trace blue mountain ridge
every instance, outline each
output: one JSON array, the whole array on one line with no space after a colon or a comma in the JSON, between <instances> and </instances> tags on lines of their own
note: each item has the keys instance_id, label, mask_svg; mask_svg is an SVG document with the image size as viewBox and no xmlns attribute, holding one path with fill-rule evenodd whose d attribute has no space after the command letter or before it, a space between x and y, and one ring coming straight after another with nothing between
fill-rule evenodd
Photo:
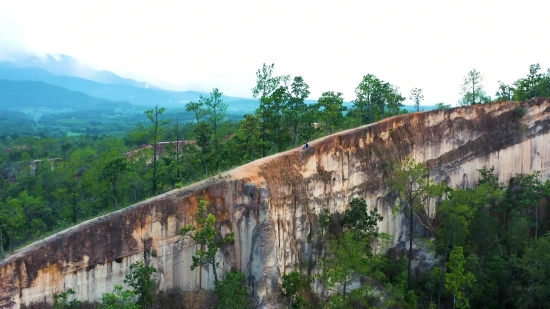
<instances>
[{"instance_id":1,"label":"blue mountain ridge","mask_svg":"<svg viewBox=\"0 0 550 309\"><path fill-rule=\"evenodd\" d=\"M162 89L145 82L140 82L130 79L121 77L111 72L94 70L81 64L75 59L69 56L63 55L56 57L48 55L45 60L30 56L17 61L7 62L0 62L0 79L19 81L37 81L79 92L99 99L117 102L128 102L134 105L149 108L157 105L169 108L184 108L186 103L197 100L202 96L208 96L208 94L195 91L175 91ZM239 114L252 113L259 105L258 99L232 97L223 95L223 99L228 105L228 114ZM345 102L344 105L351 109L352 102ZM415 109L411 106L405 106L409 112ZM309 104L316 103L316 100L305 100ZM430 106L423 106L425 110L434 109ZM57 90L56 95L62 95Z\"/></svg>"}]
</instances>

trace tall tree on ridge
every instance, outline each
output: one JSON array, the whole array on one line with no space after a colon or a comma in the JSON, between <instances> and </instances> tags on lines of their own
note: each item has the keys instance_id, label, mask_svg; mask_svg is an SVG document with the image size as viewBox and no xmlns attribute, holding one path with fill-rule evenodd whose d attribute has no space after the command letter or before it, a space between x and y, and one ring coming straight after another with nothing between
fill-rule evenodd
<instances>
[{"instance_id":1,"label":"tall tree on ridge","mask_svg":"<svg viewBox=\"0 0 550 309\"><path fill-rule=\"evenodd\" d=\"M463 97L460 103L462 105L473 105L478 104L483 102L486 97L482 86L483 78L480 72L474 69L469 71L467 75L463 78L463 82L461 88L462 89L461 94Z\"/></svg>"},{"instance_id":2,"label":"tall tree on ridge","mask_svg":"<svg viewBox=\"0 0 550 309\"><path fill-rule=\"evenodd\" d=\"M435 185L428 178L429 174L427 169L423 163L417 163L412 159L407 156L404 162L398 164L394 170L393 175L389 182L391 188L399 194L399 203L396 210L402 212L409 224L409 242L408 265L408 271L407 288L411 289L411 268L413 255L414 221L414 216L419 214L425 214L424 202L431 196L441 194L442 186Z\"/></svg>"},{"instance_id":3,"label":"tall tree on ridge","mask_svg":"<svg viewBox=\"0 0 550 309\"><path fill-rule=\"evenodd\" d=\"M209 97L203 97L201 96L200 100L205 108L203 113L206 116L212 127L212 131L214 135L214 150L217 155L218 151L218 127L220 122L225 118L227 109L227 104L223 103L222 97L223 93L216 88L214 88Z\"/></svg>"},{"instance_id":4,"label":"tall tree on ridge","mask_svg":"<svg viewBox=\"0 0 550 309\"><path fill-rule=\"evenodd\" d=\"M384 113L382 114L380 119L400 114L401 110L404 105L402 103L406 98L402 96L399 90L399 86L394 86L386 82L386 91L385 106Z\"/></svg>"},{"instance_id":5,"label":"tall tree on ridge","mask_svg":"<svg viewBox=\"0 0 550 309\"><path fill-rule=\"evenodd\" d=\"M285 84L288 93L288 97L284 105L282 111L286 122L290 124L292 139L292 146L297 146L301 127L308 125L303 123L304 114L308 111L308 107L305 102L305 99L310 95L309 86L301 76L295 76L290 87Z\"/></svg>"},{"instance_id":6,"label":"tall tree on ridge","mask_svg":"<svg viewBox=\"0 0 550 309\"><path fill-rule=\"evenodd\" d=\"M316 109L319 110L318 114L321 121L323 121L325 129L325 134L334 133L335 130L341 127L345 119L344 118L343 112L348 109L343 105L344 100L343 98L343 94L339 92L335 93L332 91L328 92L324 92L318 100Z\"/></svg>"},{"instance_id":7,"label":"tall tree on ridge","mask_svg":"<svg viewBox=\"0 0 550 309\"><path fill-rule=\"evenodd\" d=\"M424 98L422 91L422 88L415 88L411 90L411 93L409 99L411 99L414 103L415 111L418 112L420 111L420 103Z\"/></svg>"},{"instance_id":8,"label":"tall tree on ridge","mask_svg":"<svg viewBox=\"0 0 550 309\"><path fill-rule=\"evenodd\" d=\"M262 156L265 157L266 155L266 138L267 132L265 111L266 105L268 105L272 94L278 87L281 81L281 77L275 76L273 74L274 68L274 64L268 65L264 63L261 69L256 72L256 86L252 88L253 98L260 98L260 104L259 113L262 120L261 123L262 145L261 144L262 152Z\"/></svg>"},{"instance_id":9,"label":"tall tree on ridge","mask_svg":"<svg viewBox=\"0 0 550 309\"><path fill-rule=\"evenodd\" d=\"M153 195L157 195L157 178L156 180L157 172L157 147L159 140L159 129L167 124L171 121L168 119L159 119L159 116L163 114L167 109L163 107L159 109L157 104L154 109L149 109L144 112L149 120L153 123L150 130L152 131L153 161L153 168L152 191Z\"/></svg>"},{"instance_id":10,"label":"tall tree on ridge","mask_svg":"<svg viewBox=\"0 0 550 309\"><path fill-rule=\"evenodd\" d=\"M499 80L498 82L499 84L499 89L496 93L496 100L500 101L501 100L508 101L512 100L512 98L514 91L514 87L509 85L504 84L504 83Z\"/></svg>"},{"instance_id":11,"label":"tall tree on ridge","mask_svg":"<svg viewBox=\"0 0 550 309\"><path fill-rule=\"evenodd\" d=\"M360 124L368 124L376 121L378 117L381 117L384 113L385 98L386 92L385 83L372 74L368 74L363 77L361 82L355 90L356 96L356 100L353 101L353 109L358 115L360 120Z\"/></svg>"},{"instance_id":12,"label":"tall tree on ridge","mask_svg":"<svg viewBox=\"0 0 550 309\"><path fill-rule=\"evenodd\" d=\"M530 65L529 72L526 78L521 78L514 82L515 91L514 92L513 99L516 101L521 101L528 100L534 97L545 97L550 96L550 74L545 74L539 73L541 68L538 63Z\"/></svg>"}]
</instances>

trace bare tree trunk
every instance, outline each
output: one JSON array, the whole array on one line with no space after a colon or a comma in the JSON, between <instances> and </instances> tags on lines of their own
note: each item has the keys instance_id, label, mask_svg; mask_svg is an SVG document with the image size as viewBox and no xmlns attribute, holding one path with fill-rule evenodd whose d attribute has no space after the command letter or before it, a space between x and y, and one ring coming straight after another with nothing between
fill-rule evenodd
<instances>
[{"instance_id":1,"label":"bare tree trunk","mask_svg":"<svg viewBox=\"0 0 550 309\"><path fill-rule=\"evenodd\" d=\"M179 161L179 118L177 118L176 121L176 162L177 176L177 180L181 179L180 178Z\"/></svg>"},{"instance_id":2,"label":"bare tree trunk","mask_svg":"<svg viewBox=\"0 0 550 309\"><path fill-rule=\"evenodd\" d=\"M156 197L157 191L156 171L157 169L156 163L157 143L158 121L158 113L155 113L155 119L154 136L153 155L153 195L155 195Z\"/></svg>"},{"instance_id":3,"label":"bare tree trunk","mask_svg":"<svg viewBox=\"0 0 550 309\"><path fill-rule=\"evenodd\" d=\"M536 205L535 208L535 240L537 239L538 233L538 205Z\"/></svg>"},{"instance_id":4,"label":"bare tree trunk","mask_svg":"<svg viewBox=\"0 0 550 309\"><path fill-rule=\"evenodd\" d=\"M74 224L76 224L77 220L77 212L76 197L76 193L75 176L75 170L73 170L73 179L72 177L73 183L73 220Z\"/></svg>"},{"instance_id":5,"label":"bare tree trunk","mask_svg":"<svg viewBox=\"0 0 550 309\"><path fill-rule=\"evenodd\" d=\"M8 230L9 240L9 245L12 255L13 253L12 238L11 232Z\"/></svg>"},{"instance_id":6,"label":"bare tree trunk","mask_svg":"<svg viewBox=\"0 0 550 309\"><path fill-rule=\"evenodd\" d=\"M211 265L212 265L213 271L215 282L217 285L218 281L218 277L217 275L216 264L214 260Z\"/></svg>"},{"instance_id":7,"label":"bare tree trunk","mask_svg":"<svg viewBox=\"0 0 550 309\"><path fill-rule=\"evenodd\" d=\"M440 280L440 284L438 294L438 304L437 309L441 308L441 296L444 283L444 275L446 267L445 266L447 256L448 252L449 240L450 236L449 238L448 236L445 249L445 253L443 259L441 270Z\"/></svg>"},{"instance_id":8,"label":"bare tree trunk","mask_svg":"<svg viewBox=\"0 0 550 309\"><path fill-rule=\"evenodd\" d=\"M115 203L115 210L118 210L118 202L116 186L116 181L113 181L112 184L113 191L113 195Z\"/></svg>"},{"instance_id":9,"label":"bare tree trunk","mask_svg":"<svg viewBox=\"0 0 550 309\"><path fill-rule=\"evenodd\" d=\"M441 266L440 284L438 294L438 309L441 308L441 296L444 283L444 274L446 270L446 262L448 251L448 249L451 245L451 235L455 233L454 232L455 224L453 224L453 227L452 234L448 234L447 237L445 245L445 253L443 259L442 268ZM452 223L456 223L456 219L455 221Z\"/></svg>"},{"instance_id":10,"label":"bare tree trunk","mask_svg":"<svg viewBox=\"0 0 550 309\"><path fill-rule=\"evenodd\" d=\"M413 209L412 204L411 202L409 206L410 208L410 219L409 217L410 223L410 227L409 225L410 230L409 249L408 272L407 290L410 290L411 282L411 269L413 254L412 243L413 245Z\"/></svg>"},{"instance_id":11,"label":"bare tree trunk","mask_svg":"<svg viewBox=\"0 0 550 309\"><path fill-rule=\"evenodd\" d=\"M0 250L2 259L4 259L3 241L3 236L1 226L0 229Z\"/></svg>"},{"instance_id":12,"label":"bare tree trunk","mask_svg":"<svg viewBox=\"0 0 550 309\"><path fill-rule=\"evenodd\" d=\"M347 284L347 280L345 279L343 287L343 299L345 302L346 294Z\"/></svg>"}]
</instances>

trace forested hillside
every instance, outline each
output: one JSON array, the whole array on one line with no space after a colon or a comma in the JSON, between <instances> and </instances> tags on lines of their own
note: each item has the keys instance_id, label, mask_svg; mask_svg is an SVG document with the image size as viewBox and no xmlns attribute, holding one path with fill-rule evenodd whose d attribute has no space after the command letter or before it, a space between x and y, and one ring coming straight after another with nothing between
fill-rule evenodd
<instances>
[{"instance_id":1,"label":"forested hillside","mask_svg":"<svg viewBox=\"0 0 550 309\"><path fill-rule=\"evenodd\" d=\"M404 96L397 87L368 73L357 87L352 108L346 109L341 92L325 91L315 104L305 104L310 93L308 83L301 76L275 75L274 65L265 65L256 72L257 82L252 91L260 107L240 120L228 119L228 107L220 90L214 88L210 94L186 105L187 117L172 114L161 106L145 110L140 123L122 137L106 134L98 135L91 132L75 136L22 135L0 131L0 253L2 258L23 245L87 219L131 205L151 196L209 177L233 167L304 144L319 137L407 112L403 107ZM343 217L325 215L320 217L327 253L321 266L327 285L338 291L324 305L311 299L307 280L297 275L295 290L287 295L290 305L332 308L364 308L382 303L389 308L433 308L439 301L461 308L482 308L547 307L550 303L550 284L546 278L550 275L550 223L548 215L540 213L550 202L550 182L542 183L540 174L517 175L510 184L502 184L494 177L490 166L480 170L482 181L474 189L458 189L422 182L426 166L413 162L391 163L394 191L407 199L407 180L417 183L423 194L439 197L441 201L432 227L436 238L430 244L438 255L442 256L441 264L414 279L408 279L407 258L373 254L370 243L374 240L387 241L387 235L380 235L374 230L379 214L367 211L361 200L355 200ZM550 96L550 76L539 72L540 66L532 65L527 76L510 85L501 84L495 99L490 98L480 86L481 74L473 69L464 79L461 103L465 105L482 104L502 100L526 100L536 96ZM19 103L49 99L66 90L39 82L0 81L0 100L9 100L9 93L20 91L29 99ZM84 107L104 103L80 94L69 101L55 100L58 109L71 105ZM161 141L193 140L185 144L169 143L162 155L154 156L153 151ZM409 94L418 111L423 97L421 88L416 88ZM346 291L346 282L359 277L366 278L354 292ZM7 126L21 118L19 124L32 125L31 121L15 113ZM412 215L421 199L411 199L408 203ZM128 156L129 151L145 144L152 145ZM382 298L372 287L382 287ZM449 108L448 104L440 103L437 108ZM522 110L517 110L518 117L522 117Z\"/></svg>"}]
</instances>

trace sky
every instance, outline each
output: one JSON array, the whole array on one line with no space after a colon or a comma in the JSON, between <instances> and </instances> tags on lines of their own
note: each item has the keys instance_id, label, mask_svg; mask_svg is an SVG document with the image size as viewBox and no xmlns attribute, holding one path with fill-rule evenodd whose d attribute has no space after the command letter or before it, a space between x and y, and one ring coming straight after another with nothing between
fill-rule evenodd
<instances>
[{"instance_id":1,"label":"sky","mask_svg":"<svg viewBox=\"0 0 550 309\"><path fill-rule=\"evenodd\" d=\"M92 0L0 0L0 59L23 53L69 55L94 68L108 70L123 76L143 80L167 89L208 91L216 87L229 96L252 97L251 90L255 84L255 72L265 63L275 63L275 75L302 76L311 89L310 99L317 99L325 91L342 92L347 102L355 98L354 90L367 73L399 87L403 95L408 97L412 88L423 88L425 106L441 102L454 105L460 97L460 87L463 78L472 68L480 71L484 78L484 89L493 96L500 80L507 84L527 75L530 64L539 63L545 72L550 65L550 42L547 38L550 28L546 12L550 7L550 1L526 0L521 1L463 0L459 1L425 0L372 1L368 0L294 0L222 1L206 0L196 1Z\"/></svg>"}]
</instances>

